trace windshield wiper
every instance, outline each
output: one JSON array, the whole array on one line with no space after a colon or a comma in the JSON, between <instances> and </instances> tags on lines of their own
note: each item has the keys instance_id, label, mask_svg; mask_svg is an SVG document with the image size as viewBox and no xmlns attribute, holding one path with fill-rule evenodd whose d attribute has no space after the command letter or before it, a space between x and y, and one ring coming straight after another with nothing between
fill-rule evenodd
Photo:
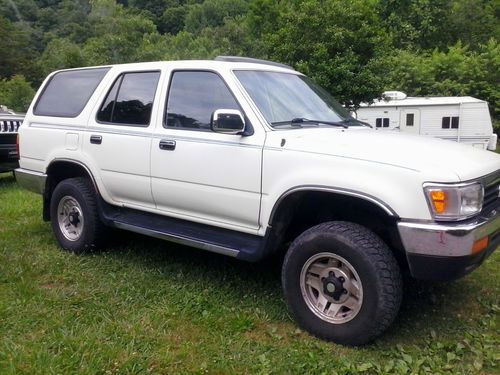
<instances>
[{"instance_id":1,"label":"windshield wiper","mask_svg":"<svg viewBox=\"0 0 500 375\"><path fill-rule=\"evenodd\" d=\"M363 126L371 128L373 127L371 125L367 123L356 119L351 117L350 117L341 121L342 123L347 124L351 124L354 126Z\"/></svg>"},{"instance_id":2,"label":"windshield wiper","mask_svg":"<svg viewBox=\"0 0 500 375\"><path fill-rule=\"evenodd\" d=\"M294 119L287 121L283 121L275 122L271 123L271 125L276 126L284 125L299 126L302 124L314 124L318 125L320 124L324 124L332 126L336 126L346 128L348 128L348 125L342 121L335 122L329 121L319 120L315 120L304 118L294 118Z\"/></svg>"}]
</instances>

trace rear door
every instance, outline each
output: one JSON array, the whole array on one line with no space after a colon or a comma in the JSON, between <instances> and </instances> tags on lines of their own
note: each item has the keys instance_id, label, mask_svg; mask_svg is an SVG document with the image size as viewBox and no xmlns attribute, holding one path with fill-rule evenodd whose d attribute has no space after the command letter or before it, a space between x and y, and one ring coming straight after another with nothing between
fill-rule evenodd
<instances>
[{"instance_id":1,"label":"rear door","mask_svg":"<svg viewBox=\"0 0 500 375\"><path fill-rule=\"evenodd\" d=\"M420 111L417 109L402 109L400 115L400 127L401 131L402 131L414 134L420 134Z\"/></svg>"},{"instance_id":2,"label":"rear door","mask_svg":"<svg viewBox=\"0 0 500 375\"><path fill-rule=\"evenodd\" d=\"M150 183L150 160L152 116L157 110L158 104L155 99L160 77L160 70L122 72L115 77L106 95L95 112L95 116L90 119L84 139L84 151L92 160L92 164L97 166L99 175L108 193L115 202L130 206L154 207Z\"/></svg>"}]
</instances>

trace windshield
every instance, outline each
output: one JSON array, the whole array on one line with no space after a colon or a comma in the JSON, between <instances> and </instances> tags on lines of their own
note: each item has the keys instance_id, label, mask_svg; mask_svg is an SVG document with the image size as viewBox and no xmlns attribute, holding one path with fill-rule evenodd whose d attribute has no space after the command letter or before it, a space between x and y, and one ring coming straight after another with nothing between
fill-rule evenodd
<instances>
[{"instance_id":1,"label":"windshield","mask_svg":"<svg viewBox=\"0 0 500 375\"><path fill-rule=\"evenodd\" d=\"M239 70L234 72L241 83L268 122L274 127L286 125L291 126L301 126L305 124L329 124L343 122L349 122L353 120L349 114L329 93L305 76L289 73L262 71L247 71Z\"/></svg>"}]
</instances>

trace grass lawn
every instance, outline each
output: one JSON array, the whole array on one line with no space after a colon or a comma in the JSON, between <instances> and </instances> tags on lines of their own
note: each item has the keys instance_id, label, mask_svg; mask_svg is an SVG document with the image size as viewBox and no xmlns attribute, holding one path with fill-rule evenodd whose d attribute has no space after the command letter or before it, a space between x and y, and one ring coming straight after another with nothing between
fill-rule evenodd
<instances>
[{"instance_id":1,"label":"grass lawn","mask_svg":"<svg viewBox=\"0 0 500 375\"><path fill-rule=\"evenodd\" d=\"M483 266L470 275L454 283L435 285L411 283L405 287L405 299L398 319L389 331L373 344L362 348L348 348L320 341L299 330L287 314L280 287L280 266L278 261L256 264L243 263L230 258L124 232L113 232L113 244L109 250L91 255L77 256L61 251L55 243L49 224L41 220L41 197L18 188L11 174L0 174L0 374L125 374L134 373L173 374L177 373L254 374L288 373L303 374L439 374L498 374L500 357L499 313L500 279L500 251L495 252Z\"/></svg>"}]
</instances>

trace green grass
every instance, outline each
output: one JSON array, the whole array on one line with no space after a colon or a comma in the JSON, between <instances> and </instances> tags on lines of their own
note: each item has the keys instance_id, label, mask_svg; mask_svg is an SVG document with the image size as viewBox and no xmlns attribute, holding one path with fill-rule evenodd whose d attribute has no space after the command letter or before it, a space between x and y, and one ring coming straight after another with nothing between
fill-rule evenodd
<instances>
[{"instance_id":1,"label":"green grass","mask_svg":"<svg viewBox=\"0 0 500 375\"><path fill-rule=\"evenodd\" d=\"M360 348L348 348L320 341L299 330L287 314L280 287L280 266L278 261L251 264L177 245L124 232L114 232L112 248L99 253L80 257L59 250L48 223L41 221L41 197L18 188L10 174L0 174L0 374L119 374L140 373L169 374L181 373L250 374L292 373L299 374L474 374L493 374L499 372L500 348L499 329L500 255L497 251L480 269L465 278L453 283L437 285L411 283L405 287L405 297L399 317L390 330L374 344Z\"/></svg>"}]
</instances>

